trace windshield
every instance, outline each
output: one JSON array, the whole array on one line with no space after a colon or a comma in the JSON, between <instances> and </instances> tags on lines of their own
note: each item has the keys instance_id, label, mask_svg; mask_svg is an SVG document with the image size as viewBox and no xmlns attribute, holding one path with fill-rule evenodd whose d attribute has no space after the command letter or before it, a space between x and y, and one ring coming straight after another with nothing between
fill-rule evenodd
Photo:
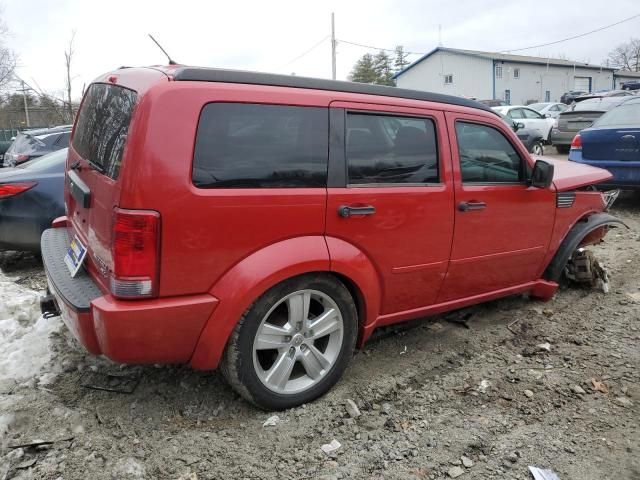
<instances>
[{"instance_id":1,"label":"windshield","mask_svg":"<svg viewBox=\"0 0 640 480\"><path fill-rule=\"evenodd\" d=\"M68 148L64 148L51 153L34 159L26 162L17 166L16 168L26 169L35 171L44 170L57 164L64 165L66 159Z\"/></svg>"},{"instance_id":2,"label":"windshield","mask_svg":"<svg viewBox=\"0 0 640 480\"><path fill-rule=\"evenodd\" d=\"M35 137L24 133L20 133L16 138L7 151L7 153L27 154L31 154L37 152L40 147L44 146L44 143Z\"/></svg>"},{"instance_id":3,"label":"windshield","mask_svg":"<svg viewBox=\"0 0 640 480\"><path fill-rule=\"evenodd\" d=\"M634 102L621 105L607 112L594 123L594 127L611 126L629 126L640 127L640 102Z\"/></svg>"}]
</instances>

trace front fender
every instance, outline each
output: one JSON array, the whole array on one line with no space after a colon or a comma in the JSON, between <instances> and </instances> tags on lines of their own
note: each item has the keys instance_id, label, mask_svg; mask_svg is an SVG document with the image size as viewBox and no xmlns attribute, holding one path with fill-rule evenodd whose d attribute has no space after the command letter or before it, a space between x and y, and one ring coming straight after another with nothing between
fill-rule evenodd
<instances>
[{"instance_id":1,"label":"front fender","mask_svg":"<svg viewBox=\"0 0 640 480\"><path fill-rule=\"evenodd\" d=\"M590 216L574 225L565 237L552 260L547 267L543 275L544 279L555 282L558 282L568 261L575 250L581 245L583 240L591 233L604 226L619 224L626 226L622 221L615 217L606 213L598 213Z\"/></svg>"},{"instance_id":2,"label":"front fender","mask_svg":"<svg viewBox=\"0 0 640 480\"><path fill-rule=\"evenodd\" d=\"M271 287L288 278L311 272L330 270L329 252L323 236L308 236L288 239L268 246L255 252L242 260L222 276L211 289L209 293L220 301L207 321L201 333L190 362L193 368L206 370L216 368L223 353L229 337L240 318L256 299Z\"/></svg>"}]
</instances>

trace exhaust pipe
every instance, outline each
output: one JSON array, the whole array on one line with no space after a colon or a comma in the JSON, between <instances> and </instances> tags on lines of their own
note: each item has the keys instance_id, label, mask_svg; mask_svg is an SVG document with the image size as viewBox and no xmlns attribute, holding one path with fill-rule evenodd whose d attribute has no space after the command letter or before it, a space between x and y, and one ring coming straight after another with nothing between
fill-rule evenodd
<instances>
[{"instance_id":1,"label":"exhaust pipe","mask_svg":"<svg viewBox=\"0 0 640 480\"><path fill-rule=\"evenodd\" d=\"M52 317L60 316L61 313L57 305L53 296L49 294L45 296L40 297L40 307L42 314L45 319L54 318Z\"/></svg>"}]
</instances>

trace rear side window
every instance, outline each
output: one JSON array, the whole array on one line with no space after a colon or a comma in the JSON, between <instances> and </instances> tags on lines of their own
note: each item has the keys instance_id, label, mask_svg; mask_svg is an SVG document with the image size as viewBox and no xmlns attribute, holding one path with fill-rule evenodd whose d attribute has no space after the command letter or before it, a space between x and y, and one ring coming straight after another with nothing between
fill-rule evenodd
<instances>
[{"instance_id":1,"label":"rear side window","mask_svg":"<svg viewBox=\"0 0 640 480\"><path fill-rule=\"evenodd\" d=\"M399 116L352 113L348 113L346 123L346 155L348 170L348 181L349 185L386 184L416 184L435 183L439 182L438 159L435 126L431 119Z\"/></svg>"},{"instance_id":2,"label":"rear side window","mask_svg":"<svg viewBox=\"0 0 640 480\"><path fill-rule=\"evenodd\" d=\"M134 91L115 85L97 83L90 86L85 96L78 118L72 142L74 148L81 157L91 163L101 172L113 179L117 179L121 166L122 156L137 95Z\"/></svg>"},{"instance_id":3,"label":"rear side window","mask_svg":"<svg viewBox=\"0 0 640 480\"><path fill-rule=\"evenodd\" d=\"M290 187L326 187L328 148L328 109L324 108L252 104L212 103L205 106L201 114L197 132L193 166L193 184L201 188L267 188Z\"/></svg>"}]
</instances>

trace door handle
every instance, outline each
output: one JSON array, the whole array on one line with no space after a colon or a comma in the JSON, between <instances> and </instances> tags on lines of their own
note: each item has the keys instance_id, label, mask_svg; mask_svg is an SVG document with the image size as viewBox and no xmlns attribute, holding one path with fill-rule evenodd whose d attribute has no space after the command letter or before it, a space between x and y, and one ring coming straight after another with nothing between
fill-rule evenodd
<instances>
[{"instance_id":1,"label":"door handle","mask_svg":"<svg viewBox=\"0 0 640 480\"><path fill-rule=\"evenodd\" d=\"M348 206L344 205L338 207L338 215L344 218L347 218L353 215L371 215L375 213L375 207L371 206L353 207Z\"/></svg>"},{"instance_id":2,"label":"door handle","mask_svg":"<svg viewBox=\"0 0 640 480\"><path fill-rule=\"evenodd\" d=\"M486 208L486 203L484 202L479 202L472 201L468 202L460 202L458 206L458 209L462 212L472 211L477 210L481 210Z\"/></svg>"}]
</instances>

